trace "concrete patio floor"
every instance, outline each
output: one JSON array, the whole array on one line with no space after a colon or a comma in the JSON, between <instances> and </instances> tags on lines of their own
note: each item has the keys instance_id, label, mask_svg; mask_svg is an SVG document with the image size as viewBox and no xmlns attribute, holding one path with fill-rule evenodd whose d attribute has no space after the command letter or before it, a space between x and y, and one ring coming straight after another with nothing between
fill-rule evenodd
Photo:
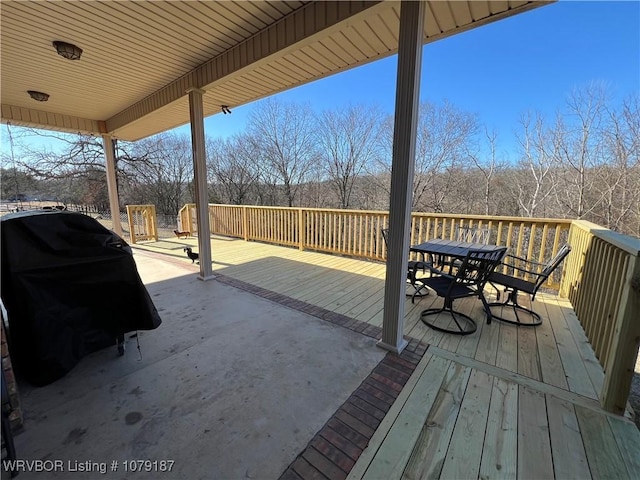
<instances>
[{"instance_id":1,"label":"concrete patio floor","mask_svg":"<svg viewBox=\"0 0 640 480\"><path fill-rule=\"evenodd\" d=\"M216 281L202 282L196 278L197 267L136 250L133 257L164 322L157 330L139 333L137 339L128 334L126 356L117 358L115 346L87 356L67 376L41 389L20 384L21 405L25 415L25 430L14 438L19 459L62 460L64 472L21 472L19 478L146 478L211 479L278 478L331 416L385 356L385 352L375 347L374 339ZM174 461L171 472L125 472L124 460ZM80 471L87 462L106 463L108 473L103 476L95 464L87 473ZM112 461L118 461L118 471L111 471Z\"/></svg>"}]
</instances>

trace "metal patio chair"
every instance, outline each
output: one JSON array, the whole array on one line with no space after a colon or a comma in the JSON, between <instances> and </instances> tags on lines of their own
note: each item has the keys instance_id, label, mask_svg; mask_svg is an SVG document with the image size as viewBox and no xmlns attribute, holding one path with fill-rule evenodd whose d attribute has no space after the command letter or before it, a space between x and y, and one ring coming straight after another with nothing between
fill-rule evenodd
<instances>
[{"instance_id":1,"label":"metal patio chair","mask_svg":"<svg viewBox=\"0 0 640 480\"><path fill-rule=\"evenodd\" d=\"M444 332L461 335L467 335L476 331L477 326L474 320L469 316L453 309L454 301L461 298L476 296L481 299L487 316L487 323L490 323L491 313L483 292L486 283L490 275L501 262L506 253L507 247L503 247L490 252L475 250L470 250L457 270L455 275L443 275L436 277L420 279L420 281L435 291L438 296L443 297L444 303L441 308L433 308L425 310L421 313L421 321L433 329ZM440 316L444 312L450 313L451 320L446 316Z\"/></svg>"},{"instance_id":2,"label":"metal patio chair","mask_svg":"<svg viewBox=\"0 0 640 480\"><path fill-rule=\"evenodd\" d=\"M518 297L519 292L524 292L531 295L531 302L533 302L537 293L540 288L571 251L571 247L565 243L558 251L555 257L547 263L543 264L512 255L507 255L503 264L511 274L496 271L491 274L488 281L497 291L498 302L489 303L490 307L502 307L501 314L505 306L513 310L514 318L509 318L492 313L493 317L499 320L521 326L536 326L542 323L541 317L538 313L519 304ZM496 285L502 286L507 296L504 302L500 302L500 290Z\"/></svg>"},{"instance_id":3,"label":"metal patio chair","mask_svg":"<svg viewBox=\"0 0 640 480\"><path fill-rule=\"evenodd\" d=\"M412 287L406 292L406 296L410 296L413 304L416 297L420 298L428 295L430 293L418 276L420 272L424 275L426 275L428 271L430 276L435 270L432 262L426 260L424 254L421 256L422 260L409 260L407 270L407 284ZM389 248L389 243L388 239L389 229L382 229L381 232L387 251Z\"/></svg>"}]
</instances>

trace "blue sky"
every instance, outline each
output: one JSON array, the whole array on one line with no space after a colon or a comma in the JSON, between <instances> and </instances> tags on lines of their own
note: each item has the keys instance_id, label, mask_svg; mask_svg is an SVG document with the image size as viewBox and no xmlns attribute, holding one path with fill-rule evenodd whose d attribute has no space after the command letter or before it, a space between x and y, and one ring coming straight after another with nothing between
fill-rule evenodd
<instances>
[{"instance_id":1,"label":"blue sky","mask_svg":"<svg viewBox=\"0 0 640 480\"><path fill-rule=\"evenodd\" d=\"M550 118L558 109L562 109L567 96L573 88L584 86L593 81L604 82L616 101L640 91L640 0L619 2L607 1L561 1L424 46L421 91L421 101L441 102L447 100L461 110L476 114L481 122L498 132L499 145L507 159L513 160L517 157L514 132L518 129L520 116L529 111L537 111ZM284 101L309 102L314 110L332 109L351 104L376 104L391 115L394 109L397 56L388 58L283 92L276 97ZM222 137L241 132L246 128L248 116L256 103L234 108L232 115L217 114L204 120L207 138ZM189 135L189 126L182 126L175 131Z\"/></svg>"}]
</instances>

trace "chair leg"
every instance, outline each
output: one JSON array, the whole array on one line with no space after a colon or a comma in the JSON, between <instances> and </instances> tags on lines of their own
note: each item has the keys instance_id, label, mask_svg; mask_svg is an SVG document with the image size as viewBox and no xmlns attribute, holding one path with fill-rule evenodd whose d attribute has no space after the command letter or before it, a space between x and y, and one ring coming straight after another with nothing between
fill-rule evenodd
<instances>
[{"instance_id":1,"label":"chair leg","mask_svg":"<svg viewBox=\"0 0 640 480\"><path fill-rule=\"evenodd\" d=\"M518 303L518 290L509 290L508 292L507 299L503 302L493 302L488 304L489 307L511 308L514 313L514 318L508 318L497 315L491 311L490 315L491 317L501 321L519 326L539 326L542 322L541 316L532 310L523 306ZM490 319L488 319L488 323L490 323Z\"/></svg>"},{"instance_id":2,"label":"chair leg","mask_svg":"<svg viewBox=\"0 0 640 480\"><path fill-rule=\"evenodd\" d=\"M416 297L420 298L429 295L429 291L424 283L420 282L420 280L413 275L407 275L407 284L413 286L413 292L406 293L406 296L410 296L413 304Z\"/></svg>"},{"instance_id":3,"label":"chair leg","mask_svg":"<svg viewBox=\"0 0 640 480\"><path fill-rule=\"evenodd\" d=\"M422 283L418 280L417 279L413 285L415 291L411 296L412 305L414 303L417 296L417 298L421 298L429 295L429 291L426 285Z\"/></svg>"},{"instance_id":4,"label":"chair leg","mask_svg":"<svg viewBox=\"0 0 640 480\"><path fill-rule=\"evenodd\" d=\"M480 291L479 296L482 302L487 318L487 325L491 324L492 317L492 313L489 304L486 300L483 293L481 292Z\"/></svg>"},{"instance_id":5,"label":"chair leg","mask_svg":"<svg viewBox=\"0 0 640 480\"><path fill-rule=\"evenodd\" d=\"M475 321L467 315L452 309L452 302L445 302L442 308L433 308L422 311L421 316L421 321L426 325L435 330L447 333L459 335L468 335L475 332L477 328ZM438 324L434 321L430 321L426 318L432 315L437 315L444 312L449 312L457 328L448 328Z\"/></svg>"}]
</instances>

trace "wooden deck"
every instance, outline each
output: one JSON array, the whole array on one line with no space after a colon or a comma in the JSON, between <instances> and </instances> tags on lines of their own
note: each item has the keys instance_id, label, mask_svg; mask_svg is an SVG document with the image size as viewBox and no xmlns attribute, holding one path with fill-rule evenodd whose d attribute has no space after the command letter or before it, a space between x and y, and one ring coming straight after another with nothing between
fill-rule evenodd
<instances>
[{"instance_id":1,"label":"wooden deck","mask_svg":"<svg viewBox=\"0 0 640 480\"><path fill-rule=\"evenodd\" d=\"M640 432L630 420L604 412L597 398L605 376L569 303L553 295L539 295L533 307L544 316L543 324L535 328L523 328L497 321L485 325L481 302L474 299L455 302L457 307L477 319L478 329L473 335L462 337L435 332L419 320L422 309L440 305L442 300L432 295L412 303L407 299L405 314L405 335L429 344L425 355L350 473L350 478L632 478L640 478ZM377 263L228 238L213 238L214 272L377 326L382 324L385 265ZM185 242L171 239L138 246L172 255L190 263L182 251ZM186 242L195 246L195 238Z\"/></svg>"}]
</instances>

